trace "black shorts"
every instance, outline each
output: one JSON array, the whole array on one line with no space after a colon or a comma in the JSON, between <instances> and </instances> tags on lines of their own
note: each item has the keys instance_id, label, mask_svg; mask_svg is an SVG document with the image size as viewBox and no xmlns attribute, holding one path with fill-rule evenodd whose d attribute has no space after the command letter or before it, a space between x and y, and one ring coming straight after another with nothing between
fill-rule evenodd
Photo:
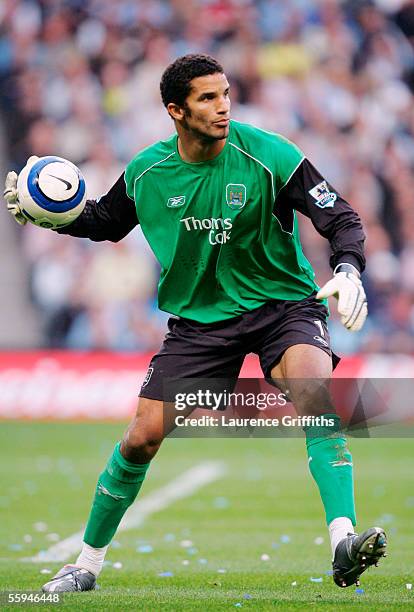
<instances>
[{"instance_id":1,"label":"black shorts","mask_svg":"<svg viewBox=\"0 0 414 612\"><path fill-rule=\"evenodd\" d=\"M169 330L159 352L152 358L139 395L146 398L171 401L164 389L164 381L168 380L217 378L237 381L245 356L250 352L258 355L264 377L269 378L272 369L280 360L284 352L291 346L299 344L309 344L318 347L331 356L334 369L340 360L331 350L327 322L328 312L326 307L312 295L300 301L272 300L258 308L227 320L211 324L202 324L188 319L171 317L168 321Z\"/></svg>"}]
</instances>

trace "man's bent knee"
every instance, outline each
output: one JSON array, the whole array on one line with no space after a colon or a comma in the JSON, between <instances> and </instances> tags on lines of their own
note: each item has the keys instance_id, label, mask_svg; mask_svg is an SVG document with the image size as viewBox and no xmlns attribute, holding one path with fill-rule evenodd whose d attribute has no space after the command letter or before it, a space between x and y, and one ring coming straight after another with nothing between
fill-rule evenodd
<instances>
[{"instance_id":1,"label":"man's bent knee","mask_svg":"<svg viewBox=\"0 0 414 612\"><path fill-rule=\"evenodd\" d=\"M140 464L147 463L152 460L159 448L162 442L163 437L144 432L138 432L138 433L127 430L121 443L121 453L125 458L133 463Z\"/></svg>"},{"instance_id":2,"label":"man's bent knee","mask_svg":"<svg viewBox=\"0 0 414 612\"><path fill-rule=\"evenodd\" d=\"M125 432L121 445L121 454L128 460L134 463L147 463L154 457L160 446L165 436L164 430L163 407L163 402L144 398L140 398L136 415Z\"/></svg>"}]
</instances>

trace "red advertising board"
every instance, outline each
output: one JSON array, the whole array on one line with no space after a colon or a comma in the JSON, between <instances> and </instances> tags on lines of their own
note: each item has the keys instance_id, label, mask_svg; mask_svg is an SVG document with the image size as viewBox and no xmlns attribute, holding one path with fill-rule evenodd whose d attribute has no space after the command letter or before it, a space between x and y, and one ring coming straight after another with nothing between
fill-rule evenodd
<instances>
[{"instance_id":1,"label":"red advertising board","mask_svg":"<svg viewBox=\"0 0 414 612\"><path fill-rule=\"evenodd\" d=\"M13 419L54 419L127 420L135 412L140 385L144 379L151 356L147 354L96 353L53 351L37 351L33 352L0 352L0 418ZM405 356L374 356L345 358L336 371L336 376L345 378L382 376L391 377L414 377L414 358ZM257 358L250 354L245 361L241 375L246 378L262 377Z\"/></svg>"}]
</instances>

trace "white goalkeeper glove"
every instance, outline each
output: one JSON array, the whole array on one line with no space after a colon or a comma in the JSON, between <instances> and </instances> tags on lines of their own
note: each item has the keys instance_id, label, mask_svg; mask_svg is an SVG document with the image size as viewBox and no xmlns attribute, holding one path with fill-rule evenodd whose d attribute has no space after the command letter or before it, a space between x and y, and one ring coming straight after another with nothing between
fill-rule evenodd
<instances>
[{"instance_id":1,"label":"white goalkeeper glove","mask_svg":"<svg viewBox=\"0 0 414 612\"><path fill-rule=\"evenodd\" d=\"M28 222L23 215L19 203L19 196L17 186L18 175L14 171L10 171L6 176L4 194L3 194L7 204L7 208L17 223L24 225ZM27 160L26 166L30 167L40 158L37 156L32 156Z\"/></svg>"},{"instance_id":2,"label":"white goalkeeper glove","mask_svg":"<svg viewBox=\"0 0 414 612\"><path fill-rule=\"evenodd\" d=\"M360 279L360 275L357 269L350 264L344 263L335 267L333 278L326 283L319 291L317 295L317 299L321 299L334 296L338 299L338 311L341 316L341 322L349 331L359 331L362 327L368 314L366 295Z\"/></svg>"}]
</instances>

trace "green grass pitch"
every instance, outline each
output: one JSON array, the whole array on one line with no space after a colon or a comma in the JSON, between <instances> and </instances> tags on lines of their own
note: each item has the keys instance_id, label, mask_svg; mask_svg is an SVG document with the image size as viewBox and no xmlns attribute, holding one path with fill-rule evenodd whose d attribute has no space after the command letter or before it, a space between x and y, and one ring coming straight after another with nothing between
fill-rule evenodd
<instances>
[{"instance_id":1,"label":"green grass pitch","mask_svg":"<svg viewBox=\"0 0 414 612\"><path fill-rule=\"evenodd\" d=\"M143 496L167 483L190 467L207 459L219 459L227 463L228 471L222 478L204 487L192 496L178 501L160 512L151 515L141 527L119 533L107 556L107 563L99 579L100 591L67 595L62 605L39 608L55 610L228 610L236 608L247 610L345 610L356 608L372 611L414 609L414 591L406 588L406 583L414 583L412 556L414 527L413 439L350 439L356 470L357 505L360 529L380 523L389 534L389 555L379 566L365 573L361 580L362 593L357 593L355 587L342 590L334 585L330 575L330 549L322 510L316 488L308 472L304 442L298 439L196 439L172 439L165 442L151 469L141 492ZM0 582L2 590L37 589L50 577L40 572L46 569L56 572L61 563L26 564L20 560L52 545L53 533L63 539L81 529L87 517L96 479L124 426L119 424L14 423L1 423L1 480L0 505L1 515ZM36 531L35 523L46 523L46 531ZM180 544L189 539L193 544L186 549Z\"/></svg>"}]
</instances>

